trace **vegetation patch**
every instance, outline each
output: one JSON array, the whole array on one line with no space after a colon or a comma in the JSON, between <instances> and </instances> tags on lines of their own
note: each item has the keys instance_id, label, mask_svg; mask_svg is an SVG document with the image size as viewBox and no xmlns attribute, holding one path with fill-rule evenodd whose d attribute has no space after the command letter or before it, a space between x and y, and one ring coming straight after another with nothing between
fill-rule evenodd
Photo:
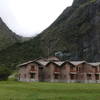
<instances>
[{"instance_id":1,"label":"vegetation patch","mask_svg":"<svg viewBox=\"0 0 100 100\"><path fill-rule=\"evenodd\" d=\"M15 82L11 81L2 81L4 82L0 82L0 100L99 100L100 96L100 85L98 84L82 84L76 83L72 84L62 83L33 83Z\"/></svg>"}]
</instances>

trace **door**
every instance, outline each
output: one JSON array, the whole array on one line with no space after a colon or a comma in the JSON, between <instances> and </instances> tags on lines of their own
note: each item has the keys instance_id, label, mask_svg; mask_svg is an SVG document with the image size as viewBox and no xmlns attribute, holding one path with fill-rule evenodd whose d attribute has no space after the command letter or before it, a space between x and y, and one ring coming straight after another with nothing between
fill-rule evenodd
<instances>
[{"instance_id":1,"label":"door","mask_svg":"<svg viewBox=\"0 0 100 100\"><path fill-rule=\"evenodd\" d=\"M43 68L39 68L39 81L42 82L44 81L44 72Z\"/></svg>"}]
</instances>

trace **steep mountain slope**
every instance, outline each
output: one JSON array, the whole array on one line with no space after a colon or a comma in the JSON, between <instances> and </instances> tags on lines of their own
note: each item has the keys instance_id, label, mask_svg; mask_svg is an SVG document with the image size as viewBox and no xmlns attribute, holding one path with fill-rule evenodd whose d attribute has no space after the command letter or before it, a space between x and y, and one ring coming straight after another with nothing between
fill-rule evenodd
<instances>
[{"instance_id":1,"label":"steep mountain slope","mask_svg":"<svg viewBox=\"0 0 100 100\"><path fill-rule=\"evenodd\" d=\"M32 39L29 41L21 42L23 43L19 42L15 43L13 46L9 47L6 49L1 51L0 54L0 64L1 66L5 66L15 68L16 65L29 60L32 60L38 57L43 56L45 55L42 53L42 52L40 44L40 39L39 38L41 37L38 36L36 37L33 39Z\"/></svg>"},{"instance_id":2,"label":"steep mountain slope","mask_svg":"<svg viewBox=\"0 0 100 100\"><path fill-rule=\"evenodd\" d=\"M34 38L29 41L22 43L17 44L8 48L0 53L0 63L3 64L13 64L13 66L24 61L35 58L41 56L55 55L55 52L62 52L66 55L66 59L75 60L79 60L96 61L100 61L100 0L74 0L73 4L72 6L65 9L64 11L57 19L54 23L40 34Z\"/></svg>"},{"instance_id":3,"label":"steep mountain slope","mask_svg":"<svg viewBox=\"0 0 100 100\"><path fill-rule=\"evenodd\" d=\"M0 50L1 50L9 46L10 46L20 39L20 37L11 31L2 20L0 17Z\"/></svg>"},{"instance_id":4,"label":"steep mountain slope","mask_svg":"<svg viewBox=\"0 0 100 100\"><path fill-rule=\"evenodd\" d=\"M53 51L53 53L56 51L65 51L73 61L74 58L75 60L79 59L93 60L99 60L99 54L100 48L99 44L100 40L99 41L100 33L99 25L100 23L99 7L100 3L99 0L74 0L74 2L72 6L64 10L64 11L56 21L47 29L41 34L42 36L41 40L43 41L42 43L44 46L43 51L46 50L46 49L49 44L49 49L50 55ZM46 45L43 44L45 43Z\"/></svg>"}]
</instances>

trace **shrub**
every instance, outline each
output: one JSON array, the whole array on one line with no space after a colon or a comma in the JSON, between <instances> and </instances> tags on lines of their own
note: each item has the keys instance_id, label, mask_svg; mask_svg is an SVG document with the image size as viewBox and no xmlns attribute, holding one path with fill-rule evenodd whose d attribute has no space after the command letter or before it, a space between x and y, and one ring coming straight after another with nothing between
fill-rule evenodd
<instances>
[{"instance_id":1,"label":"shrub","mask_svg":"<svg viewBox=\"0 0 100 100\"><path fill-rule=\"evenodd\" d=\"M18 76L18 72L16 71L12 73L8 78L9 81L17 81Z\"/></svg>"},{"instance_id":2,"label":"shrub","mask_svg":"<svg viewBox=\"0 0 100 100\"><path fill-rule=\"evenodd\" d=\"M9 75L11 74L11 70L10 69L3 66L4 67L0 67L0 81L3 80L7 80Z\"/></svg>"}]
</instances>

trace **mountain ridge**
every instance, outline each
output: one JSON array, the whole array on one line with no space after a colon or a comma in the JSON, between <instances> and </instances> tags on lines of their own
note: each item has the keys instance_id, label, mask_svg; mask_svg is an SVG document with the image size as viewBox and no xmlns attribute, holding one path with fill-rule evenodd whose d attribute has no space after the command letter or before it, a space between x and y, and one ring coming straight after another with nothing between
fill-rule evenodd
<instances>
[{"instance_id":1,"label":"mountain ridge","mask_svg":"<svg viewBox=\"0 0 100 100\"><path fill-rule=\"evenodd\" d=\"M10 46L20 40L21 37L16 34L10 30L7 26L0 17L0 50L4 49L9 46Z\"/></svg>"},{"instance_id":2,"label":"mountain ridge","mask_svg":"<svg viewBox=\"0 0 100 100\"><path fill-rule=\"evenodd\" d=\"M2 51L0 54L0 64L5 64L11 66L11 64L14 66L22 62L29 60L34 59L40 56L44 56L42 57L58 54L58 56L62 57L67 60L84 60L93 62L98 61L100 61L100 19L100 12L99 14L100 8L100 0L74 0L74 1L71 7L66 8L60 16L46 29L40 34L38 35L34 38L26 42L22 43L18 43L12 46L7 48L7 50ZM6 58L6 59L4 58L5 56ZM9 54L8 52L9 50ZM60 55L59 53L60 51Z\"/></svg>"}]
</instances>

